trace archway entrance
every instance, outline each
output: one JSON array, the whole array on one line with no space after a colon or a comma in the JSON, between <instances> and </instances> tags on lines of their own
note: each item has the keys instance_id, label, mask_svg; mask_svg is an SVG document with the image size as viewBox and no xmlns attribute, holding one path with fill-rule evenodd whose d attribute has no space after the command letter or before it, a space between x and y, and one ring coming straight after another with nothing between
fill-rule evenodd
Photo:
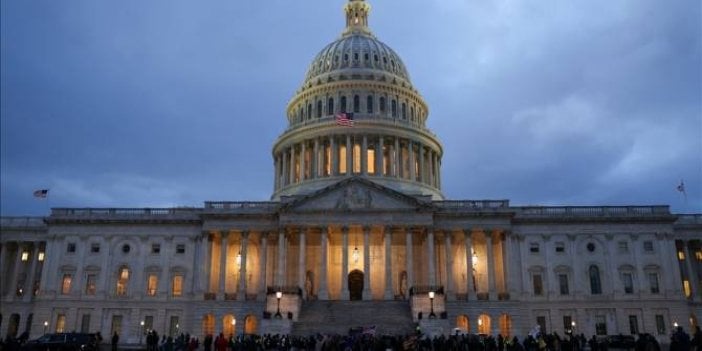
<instances>
[{"instance_id":1,"label":"archway entrance","mask_svg":"<svg viewBox=\"0 0 702 351\"><path fill-rule=\"evenodd\" d=\"M362 293L364 286L364 273L359 270L352 270L348 275L348 282L349 296L351 301L362 300Z\"/></svg>"}]
</instances>

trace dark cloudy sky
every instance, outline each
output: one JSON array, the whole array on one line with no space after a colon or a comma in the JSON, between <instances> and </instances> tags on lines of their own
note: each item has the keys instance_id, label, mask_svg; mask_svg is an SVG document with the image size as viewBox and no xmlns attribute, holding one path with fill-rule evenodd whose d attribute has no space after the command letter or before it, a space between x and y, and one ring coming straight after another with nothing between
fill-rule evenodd
<instances>
[{"instance_id":1,"label":"dark cloudy sky","mask_svg":"<svg viewBox=\"0 0 702 351\"><path fill-rule=\"evenodd\" d=\"M187 1L6 0L1 2L1 215L44 215L50 207L146 207L201 206L204 200L269 200L273 186L271 145L285 127L285 107L304 77L308 64L320 49L337 38L343 28L342 0L239 0ZM444 141L443 190L448 199L510 199L513 205L631 205L670 204L674 212L702 212L702 4L695 0L492 0L372 0L371 26L377 36L402 56L414 82L430 106L429 127ZM49 202L32 198L33 190L50 188ZM675 188L684 179L688 201Z\"/></svg>"}]
</instances>

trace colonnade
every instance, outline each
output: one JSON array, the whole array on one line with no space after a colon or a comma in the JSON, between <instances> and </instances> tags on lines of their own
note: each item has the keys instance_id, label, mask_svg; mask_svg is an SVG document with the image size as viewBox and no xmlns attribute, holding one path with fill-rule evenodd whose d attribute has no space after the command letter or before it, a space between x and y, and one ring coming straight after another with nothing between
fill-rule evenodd
<instances>
[{"instance_id":1,"label":"colonnade","mask_svg":"<svg viewBox=\"0 0 702 351\"><path fill-rule=\"evenodd\" d=\"M423 227L348 225L328 225L277 229L259 232L222 230L213 232L208 242L209 262L208 272L207 293L211 299L262 299L271 288L290 290L299 289L304 299L337 300L351 299L350 274L354 272L361 273L363 280L361 298L365 300L388 300L409 298L411 287L443 288L448 299L471 300L494 300L504 297L498 294L507 292L508 267L505 260L510 255L504 231L476 229L448 230Z\"/></svg>"},{"instance_id":2,"label":"colonnade","mask_svg":"<svg viewBox=\"0 0 702 351\"><path fill-rule=\"evenodd\" d=\"M698 240L676 240L677 257L682 278L682 288L686 297L691 300L702 301L702 280L698 277L702 277L702 241Z\"/></svg>"},{"instance_id":3,"label":"colonnade","mask_svg":"<svg viewBox=\"0 0 702 351\"><path fill-rule=\"evenodd\" d=\"M14 242L3 242L0 246L0 275L2 275L2 288L1 295L6 296L11 299L29 301L38 293L39 286L45 253L45 242L33 241L16 241Z\"/></svg>"},{"instance_id":4,"label":"colonnade","mask_svg":"<svg viewBox=\"0 0 702 351\"><path fill-rule=\"evenodd\" d=\"M339 134L308 139L288 146L275 156L275 190L312 179L356 174L365 176L369 175L399 178L423 183L440 190L440 169L441 155L429 145L416 140L385 135L373 136L362 134Z\"/></svg>"}]
</instances>

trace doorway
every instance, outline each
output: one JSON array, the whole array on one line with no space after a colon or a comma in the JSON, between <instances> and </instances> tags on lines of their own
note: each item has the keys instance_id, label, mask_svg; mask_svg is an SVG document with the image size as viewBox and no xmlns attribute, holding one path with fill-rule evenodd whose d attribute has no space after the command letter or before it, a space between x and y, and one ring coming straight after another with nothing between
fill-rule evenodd
<instances>
[{"instance_id":1,"label":"doorway","mask_svg":"<svg viewBox=\"0 0 702 351\"><path fill-rule=\"evenodd\" d=\"M359 270L352 270L348 275L348 282L349 296L351 301L357 301L362 300L363 297L362 294L364 286L364 273Z\"/></svg>"}]
</instances>

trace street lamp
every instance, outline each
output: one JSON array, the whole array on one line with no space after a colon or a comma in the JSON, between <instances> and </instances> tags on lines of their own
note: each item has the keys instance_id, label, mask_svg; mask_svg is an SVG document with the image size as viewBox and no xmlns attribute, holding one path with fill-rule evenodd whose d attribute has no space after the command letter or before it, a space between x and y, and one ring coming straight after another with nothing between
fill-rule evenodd
<instances>
[{"instance_id":1,"label":"street lamp","mask_svg":"<svg viewBox=\"0 0 702 351\"><path fill-rule=\"evenodd\" d=\"M235 335L236 334L235 329L236 324L236 320L233 316L231 321L232 331L232 335Z\"/></svg>"},{"instance_id":2,"label":"street lamp","mask_svg":"<svg viewBox=\"0 0 702 351\"><path fill-rule=\"evenodd\" d=\"M44 334L46 334L49 323L48 321L44 321L43 325L44 327Z\"/></svg>"},{"instance_id":3,"label":"street lamp","mask_svg":"<svg viewBox=\"0 0 702 351\"><path fill-rule=\"evenodd\" d=\"M144 320L141 320L140 322L140 326L141 328L139 344L140 344L141 346L143 337L144 331L144 327L145 323Z\"/></svg>"},{"instance_id":4,"label":"street lamp","mask_svg":"<svg viewBox=\"0 0 702 351\"><path fill-rule=\"evenodd\" d=\"M676 328L678 328L678 323L676 322L673 323L674 328L678 329Z\"/></svg>"},{"instance_id":5,"label":"street lamp","mask_svg":"<svg viewBox=\"0 0 702 351\"><path fill-rule=\"evenodd\" d=\"M571 334L575 334L574 333L576 327L576 323L575 321L571 321Z\"/></svg>"},{"instance_id":6,"label":"street lamp","mask_svg":"<svg viewBox=\"0 0 702 351\"><path fill-rule=\"evenodd\" d=\"M430 305L431 309L430 310L429 318L436 318L436 316L434 312L433 303L435 297L435 293L434 291L430 291L429 293Z\"/></svg>"},{"instance_id":7,"label":"street lamp","mask_svg":"<svg viewBox=\"0 0 702 351\"><path fill-rule=\"evenodd\" d=\"M279 292L276 292L277 304L277 311L275 315L276 318L282 318L282 316L280 310L280 301L282 297L283 293L281 291L277 291Z\"/></svg>"}]
</instances>

